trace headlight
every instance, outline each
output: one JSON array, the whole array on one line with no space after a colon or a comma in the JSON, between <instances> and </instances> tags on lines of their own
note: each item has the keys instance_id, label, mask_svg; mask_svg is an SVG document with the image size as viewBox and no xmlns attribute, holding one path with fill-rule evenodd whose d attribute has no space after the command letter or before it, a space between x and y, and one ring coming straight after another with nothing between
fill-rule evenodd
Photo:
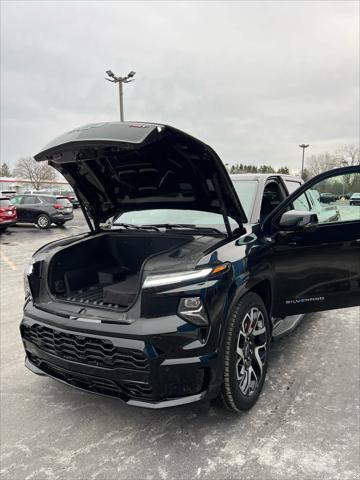
<instances>
[{"instance_id":1,"label":"headlight","mask_svg":"<svg viewBox=\"0 0 360 480\"><path fill-rule=\"evenodd\" d=\"M206 278L211 272L213 268L207 268L205 269L165 274L153 275L148 276L144 281L143 288L147 288L163 286L181 283L185 282L189 282Z\"/></svg>"},{"instance_id":2,"label":"headlight","mask_svg":"<svg viewBox=\"0 0 360 480\"><path fill-rule=\"evenodd\" d=\"M216 266L212 268L206 268L197 270L189 271L185 271L173 273L149 275L144 281L143 288L148 288L164 286L181 283L184 283L196 281L204 279L210 275L213 276L225 273L230 270L230 263L224 263Z\"/></svg>"},{"instance_id":3,"label":"headlight","mask_svg":"<svg viewBox=\"0 0 360 480\"><path fill-rule=\"evenodd\" d=\"M29 279L28 277L32 274L33 268L33 261L31 260L26 266L24 272L24 285L25 299L30 298L32 298L31 291L29 283Z\"/></svg>"}]
</instances>

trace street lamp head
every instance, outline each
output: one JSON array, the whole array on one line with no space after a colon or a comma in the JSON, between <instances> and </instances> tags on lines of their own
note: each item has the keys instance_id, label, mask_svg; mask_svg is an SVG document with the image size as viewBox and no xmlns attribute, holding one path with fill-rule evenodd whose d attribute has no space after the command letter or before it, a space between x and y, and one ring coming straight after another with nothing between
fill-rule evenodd
<instances>
[{"instance_id":1,"label":"street lamp head","mask_svg":"<svg viewBox=\"0 0 360 480\"><path fill-rule=\"evenodd\" d=\"M135 76L136 72L134 71L130 71L127 76L129 77L127 78L131 78Z\"/></svg>"},{"instance_id":2,"label":"street lamp head","mask_svg":"<svg viewBox=\"0 0 360 480\"><path fill-rule=\"evenodd\" d=\"M301 148L305 148L309 147L309 144L302 144L298 146Z\"/></svg>"},{"instance_id":3,"label":"street lamp head","mask_svg":"<svg viewBox=\"0 0 360 480\"><path fill-rule=\"evenodd\" d=\"M114 73L110 70L107 70L106 73L108 76L114 78L115 77Z\"/></svg>"}]
</instances>

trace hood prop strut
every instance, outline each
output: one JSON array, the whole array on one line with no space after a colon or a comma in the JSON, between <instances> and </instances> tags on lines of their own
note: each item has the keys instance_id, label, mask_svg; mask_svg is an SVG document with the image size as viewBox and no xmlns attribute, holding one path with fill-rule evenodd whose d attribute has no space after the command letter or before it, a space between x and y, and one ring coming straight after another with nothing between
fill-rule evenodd
<instances>
[{"instance_id":1,"label":"hood prop strut","mask_svg":"<svg viewBox=\"0 0 360 480\"><path fill-rule=\"evenodd\" d=\"M214 174L214 177L213 177L215 189L219 198L221 205L221 210L225 225L228 237L232 237L232 229L231 229L228 217L226 210L221 188L217 174Z\"/></svg>"},{"instance_id":2,"label":"hood prop strut","mask_svg":"<svg viewBox=\"0 0 360 480\"><path fill-rule=\"evenodd\" d=\"M93 225L88 214L81 198L78 191L75 187L73 187L74 193L75 193L80 205L82 211L88 225L91 232L91 234L95 233L95 230ZM98 225L96 229L97 231L98 229Z\"/></svg>"}]
</instances>

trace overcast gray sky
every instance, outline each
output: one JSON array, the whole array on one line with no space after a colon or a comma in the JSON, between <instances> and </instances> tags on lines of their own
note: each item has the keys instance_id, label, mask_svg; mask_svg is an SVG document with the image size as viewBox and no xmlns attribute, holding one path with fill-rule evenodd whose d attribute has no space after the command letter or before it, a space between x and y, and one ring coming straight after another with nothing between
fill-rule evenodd
<instances>
[{"instance_id":1,"label":"overcast gray sky","mask_svg":"<svg viewBox=\"0 0 360 480\"><path fill-rule=\"evenodd\" d=\"M274 166L289 165L292 170L299 168L301 153L298 143L310 143L309 154L327 150L331 151L341 144L358 144L359 119L359 3L350 1L208 2L155 2L45 1L33 2L1 1L1 131L2 135L1 160L13 165L18 158L34 154L54 136L87 123L118 120L117 88L104 80L105 70L110 68L117 74L124 74L131 70L137 71L136 81L125 86L125 119L166 123L193 134L211 145L226 163L266 163Z\"/></svg>"}]
</instances>

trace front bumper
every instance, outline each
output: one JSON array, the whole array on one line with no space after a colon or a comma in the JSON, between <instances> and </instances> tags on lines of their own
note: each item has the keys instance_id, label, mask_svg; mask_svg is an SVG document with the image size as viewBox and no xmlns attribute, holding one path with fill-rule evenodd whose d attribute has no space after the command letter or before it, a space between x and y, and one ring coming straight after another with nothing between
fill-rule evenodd
<instances>
[{"instance_id":1,"label":"front bumper","mask_svg":"<svg viewBox=\"0 0 360 480\"><path fill-rule=\"evenodd\" d=\"M16 217L15 219L3 220L0 221L0 229L5 228L7 228L16 225L17 221Z\"/></svg>"},{"instance_id":2,"label":"front bumper","mask_svg":"<svg viewBox=\"0 0 360 480\"><path fill-rule=\"evenodd\" d=\"M202 393L185 397L180 398L154 402L132 399L125 400L125 398L123 399L128 405L147 408L156 409L171 407L182 405L195 402L202 400L205 396L207 392L202 392ZM36 366L31 362L27 356L25 358L25 365L29 370L38 375L43 376L48 376L82 391L92 391L87 388L71 384L67 381L62 379L57 375L55 376L45 372ZM96 392L91 392L104 396L113 396L104 393ZM86 376L86 380L88 380L89 376Z\"/></svg>"},{"instance_id":3,"label":"front bumper","mask_svg":"<svg viewBox=\"0 0 360 480\"><path fill-rule=\"evenodd\" d=\"M35 373L45 375L79 389L98 394L117 398L131 405L152 408L161 408L190 403L203 399L211 399L216 396L220 387L221 377L220 359L216 352L210 352L206 343L200 348L184 350L184 331L168 334L169 351L160 351L159 346L164 339L162 334L135 335L136 321L130 328L134 329L134 335L121 335L121 330L129 329L128 325L113 324L113 331L111 335L99 331L101 324L95 323L90 327L84 322L77 320L79 328L74 328L76 320L67 320L56 315L46 313L28 304L21 325L21 333L26 354L26 366Z\"/></svg>"}]
</instances>

